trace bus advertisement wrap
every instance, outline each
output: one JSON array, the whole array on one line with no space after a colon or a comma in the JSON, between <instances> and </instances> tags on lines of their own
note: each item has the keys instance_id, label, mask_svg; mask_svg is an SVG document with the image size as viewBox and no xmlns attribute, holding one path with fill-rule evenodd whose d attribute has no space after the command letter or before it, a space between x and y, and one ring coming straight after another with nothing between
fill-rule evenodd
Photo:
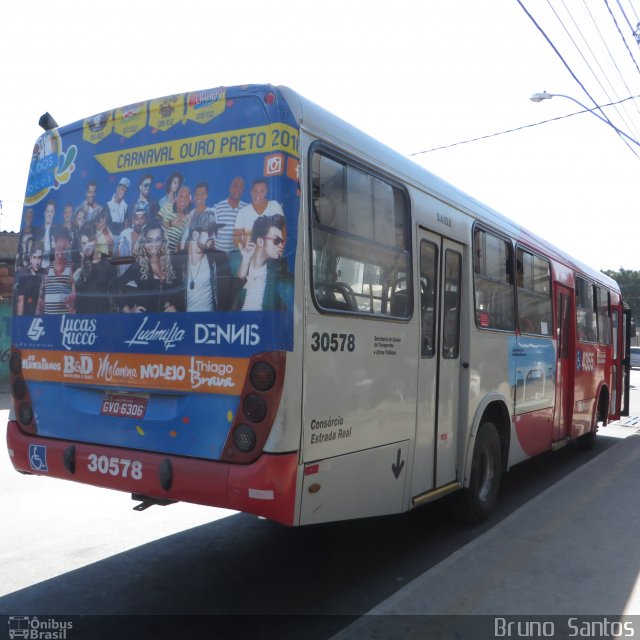
<instances>
[{"instance_id":1,"label":"bus advertisement wrap","mask_svg":"<svg viewBox=\"0 0 640 640\"><path fill-rule=\"evenodd\" d=\"M12 345L20 351L21 368L33 405L38 435L218 460L237 411L251 356L293 349L293 283L299 209L299 137L296 121L276 88L246 86L230 89L218 88L161 98L97 114L81 122L43 133L33 149L17 260ZM58 406L65 418L45 407Z\"/></svg>"}]
</instances>

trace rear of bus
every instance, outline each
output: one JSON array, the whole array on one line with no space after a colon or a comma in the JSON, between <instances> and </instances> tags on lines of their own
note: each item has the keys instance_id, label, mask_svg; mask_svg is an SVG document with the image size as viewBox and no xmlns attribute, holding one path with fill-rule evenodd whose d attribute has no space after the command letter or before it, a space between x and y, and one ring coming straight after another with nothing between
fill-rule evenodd
<instances>
[{"instance_id":1,"label":"rear of bus","mask_svg":"<svg viewBox=\"0 0 640 640\"><path fill-rule=\"evenodd\" d=\"M293 525L300 422L292 433L285 429L282 404L287 356L294 344L293 300L299 207L297 124L278 89L268 86L243 86L169 96L100 113L75 124L47 131L36 142L31 160L17 260L10 368L14 408L8 426L7 440L12 463L19 472L50 476L130 492L145 505L180 500L255 513ZM254 221L267 215L269 223L258 231Z\"/></svg>"}]
</instances>

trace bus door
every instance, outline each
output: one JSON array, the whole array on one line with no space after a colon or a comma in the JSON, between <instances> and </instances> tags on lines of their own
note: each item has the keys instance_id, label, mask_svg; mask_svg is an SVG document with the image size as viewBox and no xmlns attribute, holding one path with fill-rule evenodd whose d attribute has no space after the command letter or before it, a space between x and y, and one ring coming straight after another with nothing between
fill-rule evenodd
<instances>
[{"instance_id":1,"label":"bus door","mask_svg":"<svg viewBox=\"0 0 640 640\"><path fill-rule=\"evenodd\" d=\"M624 307L623 310L622 335L622 344L623 352L620 359L621 363L621 374L622 378L621 385L620 416L629 416L630 408L630 356L631 338L636 336L636 328L633 320L631 308Z\"/></svg>"},{"instance_id":2,"label":"bus door","mask_svg":"<svg viewBox=\"0 0 640 640\"><path fill-rule=\"evenodd\" d=\"M574 389L575 359L575 326L573 309L573 291L566 287L556 284L556 311L555 326L557 345L556 372L555 380L556 388L553 435L552 441L557 442L570 435L571 431Z\"/></svg>"},{"instance_id":3,"label":"bus door","mask_svg":"<svg viewBox=\"0 0 640 640\"><path fill-rule=\"evenodd\" d=\"M417 404L417 421L412 483L412 492L414 496L443 486L456 480L456 470L460 376L460 314L462 298L463 246L424 230L419 230L419 254L420 346Z\"/></svg>"}]
</instances>

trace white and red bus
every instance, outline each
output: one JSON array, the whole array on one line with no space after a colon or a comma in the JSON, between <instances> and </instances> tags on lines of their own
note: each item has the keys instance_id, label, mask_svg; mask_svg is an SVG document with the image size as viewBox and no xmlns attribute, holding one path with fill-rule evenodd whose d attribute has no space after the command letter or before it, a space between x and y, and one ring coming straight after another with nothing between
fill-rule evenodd
<instances>
[{"instance_id":1,"label":"white and red bus","mask_svg":"<svg viewBox=\"0 0 640 640\"><path fill-rule=\"evenodd\" d=\"M283 86L240 86L175 95L107 111L77 123L47 131L37 143L29 172L16 280L10 368L14 407L8 426L8 450L15 469L132 493L141 505L185 501L253 513L291 526L403 512L457 490L472 521L487 518L496 501L502 473L517 463L573 441L593 445L597 429L621 414L624 391L623 307L618 285Z\"/></svg>"}]
</instances>

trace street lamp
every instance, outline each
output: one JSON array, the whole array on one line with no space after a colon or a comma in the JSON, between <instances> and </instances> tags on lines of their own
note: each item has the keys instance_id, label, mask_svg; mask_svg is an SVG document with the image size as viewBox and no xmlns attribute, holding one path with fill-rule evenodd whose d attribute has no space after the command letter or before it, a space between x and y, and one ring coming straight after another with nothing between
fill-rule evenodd
<instances>
[{"instance_id":1,"label":"street lamp","mask_svg":"<svg viewBox=\"0 0 640 640\"><path fill-rule=\"evenodd\" d=\"M618 128L608 119L595 112L595 110L601 107L589 108L578 100L570 96L562 94L552 94L545 91L540 93L534 93L529 99L534 102L539 102L550 99L554 97L560 97L568 99L577 104L584 109L612 128L620 135L637 146L640 146L639 142Z\"/></svg>"}]
</instances>

